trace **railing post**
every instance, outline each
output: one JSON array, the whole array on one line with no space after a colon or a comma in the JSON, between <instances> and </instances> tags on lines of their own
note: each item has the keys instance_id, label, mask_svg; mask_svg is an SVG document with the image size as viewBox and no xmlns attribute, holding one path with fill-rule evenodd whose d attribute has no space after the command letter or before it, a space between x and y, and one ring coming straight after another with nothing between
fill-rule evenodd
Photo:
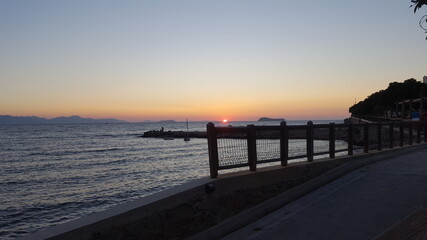
<instances>
[{"instance_id":1,"label":"railing post","mask_svg":"<svg viewBox=\"0 0 427 240\"><path fill-rule=\"evenodd\" d=\"M256 145L256 137L255 126L253 125L249 125L247 126L248 130L247 136L248 154L248 160L250 171L256 171L257 158Z\"/></svg>"},{"instance_id":2,"label":"railing post","mask_svg":"<svg viewBox=\"0 0 427 240\"><path fill-rule=\"evenodd\" d=\"M399 127L399 142L400 140L399 146L402 147L403 147L404 143L404 123L402 122L400 122Z\"/></svg>"},{"instance_id":3,"label":"railing post","mask_svg":"<svg viewBox=\"0 0 427 240\"><path fill-rule=\"evenodd\" d=\"M380 151L382 150L382 123L380 122L378 123L377 134L377 139L378 145L377 150Z\"/></svg>"},{"instance_id":4,"label":"railing post","mask_svg":"<svg viewBox=\"0 0 427 240\"><path fill-rule=\"evenodd\" d=\"M392 122L390 122L389 127L389 141L390 139L389 147L391 150L394 146L394 127Z\"/></svg>"},{"instance_id":5,"label":"railing post","mask_svg":"<svg viewBox=\"0 0 427 240\"><path fill-rule=\"evenodd\" d=\"M307 137L306 135L307 141L307 158L308 162L312 162L314 158L314 144L313 127L313 123L312 121L308 121L307 126Z\"/></svg>"},{"instance_id":6,"label":"railing post","mask_svg":"<svg viewBox=\"0 0 427 240\"><path fill-rule=\"evenodd\" d=\"M364 153L368 153L369 151L369 123L366 123L362 126L364 126Z\"/></svg>"},{"instance_id":7,"label":"railing post","mask_svg":"<svg viewBox=\"0 0 427 240\"><path fill-rule=\"evenodd\" d=\"M424 131L424 142L427 142L427 122L425 119L423 123Z\"/></svg>"},{"instance_id":8,"label":"railing post","mask_svg":"<svg viewBox=\"0 0 427 240\"><path fill-rule=\"evenodd\" d=\"M412 140L413 136L413 123L411 122L409 122L409 132L408 130L409 134L409 145L412 145L413 143L413 138Z\"/></svg>"},{"instance_id":9,"label":"railing post","mask_svg":"<svg viewBox=\"0 0 427 240\"><path fill-rule=\"evenodd\" d=\"M335 158L335 127L335 123L330 123L329 128L329 154L330 158Z\"/></svg>"},{"instance_id":10,"label":"railing post","mask_svg":"<svg viewBox=\"0 0 427 240\"><path fill-rule=\"evenodd\" d=\"M217 178L218 176L219 161L218 156L218 152L217 135L216 130L214 124L211 122L207 124L207 131L208 149L209 157L210 173L210 177L213 178Z\"/></svg>"},{"instance_id":11,"label":"railing post","mask_svg":"<svg viewBox=\"0 0 427 240\"><path fill-rule=\"evenodd\" d=\"M280 154L281 164L282 166L286 166L288 161L289 155L289 140L287 123L284 121L281 122L280 135Z\"/></svg>"},{"instance_id":12,"label":"railing post","mask_svg":"<svg viewBox=\"0 0 427 240\"><path fill-rule=\"evenodd\" d=\"M353 155L353 125L351 122L348 126L348 155Z\"/></svg>"},{"instance_id":13,"label":"railing post","mask_svg":"<svg viewBox=\"0 0 427 240\"><path fill-rule=\"evenodd\" d=\"M421 142L421 128L422 126L420 122L418 122L416 123L417 129L417 144L420 144Z\"/></svg>"}]
</instances>

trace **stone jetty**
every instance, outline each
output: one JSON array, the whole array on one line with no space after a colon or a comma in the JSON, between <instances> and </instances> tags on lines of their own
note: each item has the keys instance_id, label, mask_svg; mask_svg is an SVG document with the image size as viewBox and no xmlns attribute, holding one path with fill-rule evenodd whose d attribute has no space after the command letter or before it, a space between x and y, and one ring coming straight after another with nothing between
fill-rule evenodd
<instances>
[{"instance_id":1,"label":"stone jetty","mask_svg":"<svg viewBox=\"0 0 427 240\"><path fill-rule=\"evenodd\" d=\"M183 131L167 131L154 130L145 132L144 133L141 137L148 138L166 138L170 137L177 138L183 138L187 136L189 136L191 138L207 138L207 132L199 131L193 131L189 132Z\"/></svg>"},{"instance_id":2,"label":"stone jetty","mask_svg":"<svg viewBox=\"0 0 427 240\"><path fill-rule=\"evenodd\" d=\"M207 138L207 132L203 131L192 131L188 132L184 131L170 131L152 130L143 133L141 137L146 138L183 138L187 136L191 138ZM258 139L280 139L279 131L265 131L261 132L257 132L256 137ZM246 139L247 138L247 134L243 132L242 133L228 132L218 133L218 137L221 138ZM289 132L289 139L306 139L306 129L296 129ZM314 140L329 140L329 129L315 129ZM341 140L346 140L346 136L347 134L346 130L338 129L336 139Z\"/></svg>"}]
</instances>

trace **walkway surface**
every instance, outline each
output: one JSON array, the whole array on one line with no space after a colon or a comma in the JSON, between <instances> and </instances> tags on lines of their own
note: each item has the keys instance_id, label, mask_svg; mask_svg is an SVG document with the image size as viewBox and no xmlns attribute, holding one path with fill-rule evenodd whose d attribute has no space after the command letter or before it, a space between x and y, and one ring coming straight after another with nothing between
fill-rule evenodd
<instances>
[{"instance_id":1,"label":"walkway surface","mask_svg":"<svg viewBox=\"0 0 427 240\"><path fill-rule=\"evenodd\" d=\"M299 239L303 240L318 239L336 240L340 239L353 240L374 239L383 235L385 231L392 229L404 219L410 215L415 216L427 202L427 148L411 153L395 157L363 167L344 176L281 208L261 219L223 238L223 240L260 239L264 240L273 239L284 239L288 240Z\"/></svg>"}]
</instances>

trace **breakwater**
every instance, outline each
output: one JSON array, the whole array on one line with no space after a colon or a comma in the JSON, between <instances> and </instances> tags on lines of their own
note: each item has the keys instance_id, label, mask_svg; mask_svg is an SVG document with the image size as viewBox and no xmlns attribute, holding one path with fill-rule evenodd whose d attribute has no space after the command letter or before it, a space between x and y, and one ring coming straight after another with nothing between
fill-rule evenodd
<instances>
[{"instance_id":1,"label":"breakwater","mask_svg":"<svg viewBox=\"0 0 427 240\"><path fill-rule=\"evenodd\" d=\"M183 138L187 136L191 138L207 138L207 132L199 131L191 131L187 132L183 131L166 131L156 130L152 130L150 131L144 132L142 136L140 137L149 138L166 138L170 137L177 138Z\"/></svg>"},{"instance_id":2,"label":"breakwater","mask_svg":"<svg viewBox=\"0 0 427 240\"><path fill-rule=\"evenodd\" d=\"M187 136L191 138L207 138L207 131L191 131L187 132L183 131L170 131L152 130L142 133L144 134L140 137L147 138L183 138ZM257 134L257 139L279 139L280 135L278 131L264 131ZM243 132L241 133L232 132L228 132L224 131L220 136L222 138L245 139L247 138L247 134ZM289 133L289 139L306 139L306 129L296 129ZM320 129L316 131L315 140L329 140L329 129ZM337 129L337 140L345 140L346 134L347 129Z\"/></svg>"}]
</instances>

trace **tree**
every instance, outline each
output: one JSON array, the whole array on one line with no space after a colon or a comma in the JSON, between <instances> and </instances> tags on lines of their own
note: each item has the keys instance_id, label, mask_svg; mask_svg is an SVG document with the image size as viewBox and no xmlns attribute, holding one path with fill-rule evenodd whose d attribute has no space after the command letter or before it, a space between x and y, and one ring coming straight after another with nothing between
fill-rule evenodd
<instances>
[{"instance_id":1,"label":"tree","mask_svg":"<svg viewBox=\"0 0 427 240\"><path fill-rule=\"evenodd\" d=\"M393 110L395 109L395 103L405 100L419 98L421 94L423 96L427 96L427 88L425 88L423 83L412 78L404 81L403 83L399 82L394 82L390 83L387 89L376 92L372 94L362 101L354 105L349 108L349 112L353 115L383 116L383 112Z\"/></svg>"},{"instance_id":2,"label":"tree","mask_svg":"<svg viewBox=\"0 0 427 240\"><path fill-rule=\"evenodd\" d=\"M427 0L411 0L411 2L415 4L411 5L411 7L414 6L414 13L424 5L427 5Z\"/></svg>"},{"instance_id":3,"label":"tree","mask_svg":"<svg viewBox=\"0 0 427 240\"><path fill-rule=\"evenodd\" d=\"M427 0L412 0L410 1L414 4L410 6L412 7L413 5L414 9L414 13L424 5L427 5ZM427 34L427 15L425 15L420 19L419 24L419 26L424 30L425 30ZM426 39L427 41L427 38Z\"/></svg>"}]
</instances>

